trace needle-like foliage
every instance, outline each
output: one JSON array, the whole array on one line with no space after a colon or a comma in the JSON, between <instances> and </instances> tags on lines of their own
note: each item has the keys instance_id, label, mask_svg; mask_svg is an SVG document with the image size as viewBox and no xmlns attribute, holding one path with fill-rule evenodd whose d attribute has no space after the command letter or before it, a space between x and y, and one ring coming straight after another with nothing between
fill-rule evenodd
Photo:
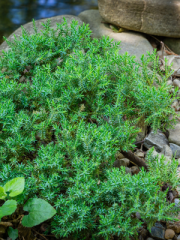
<instances>
[{"instance_id":1,"label":"needle-like foliage","mask_svg":"<svg viewBox=\"0 0 180 240\"><path fill-rule=\"evenodd\" d=\"M56 207L57 214L52 221L52 231L58 236L64 237L71 235L75 239L81 239L89 237L96 239L100 238L109 239L114 235L127 239L135 234L144 221L151 225L157 220L168 219L174 207L165 201L166 193L160 192L159 178L149 173L142 171L136 176L125 175L125 169L114 169L115 154L119 150L126 151L132 149L139 129L135 127L140 119L145 119L145 124L150 125L156 130L170 125L169 117L175 111L170 107L176 95L169 94L169 87L165 84L169 74L168 70L159 82L159 76L160 72L155 55L151 55L146 59L142 57L142 63L137 63L134 58L127 54L123 55L118 54L119 44L115 43L107 38L97 39L91 39L91 33L87 25L78 26L77 22L73 21L70 27L64 19L64 24L58 25L56 30L50 29L50 22L44 23L44 31L38 33L34 23L35 35L30 35L24 29L21 38L15 38L14 43L8 42L11 50L4 52L0 62L0 180L2 184L11 179L22 176L26 179L25 191L18 199L18 203L24 203L28 198L36 196L44 199ZM147 69L148 63L154 61L154 70ZM134 216L136 212L141 213L141 221Z\"/></svg>"}]
</instances>

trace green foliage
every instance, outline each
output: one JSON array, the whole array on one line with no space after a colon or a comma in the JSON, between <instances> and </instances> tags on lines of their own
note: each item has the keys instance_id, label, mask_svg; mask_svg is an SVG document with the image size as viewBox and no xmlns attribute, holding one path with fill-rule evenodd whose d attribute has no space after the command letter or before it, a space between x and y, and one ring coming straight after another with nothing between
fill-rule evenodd
<instances>
[{"instance_id":1,"label":"green foliage","mask_svg":"<svg viewBox=\"0 0 180 240\"><path fill-rule=\"evenodd\" d=\"M7 197L14 197L22 193L24 189L24 181L25 181L23 177L19 177L15 178L9 181L2 187L2 186L0 187L1 195L0 199L3 199Z\"/></svg>"},{"instance_id":2,"label":"green foliage","mask_svg":"<svg viewBox=\"0 0 180 240\"><path fill-rule=\"evenodd\" d=\"M171 164L167 164L167 160L165 156L163 155L159 156L161 157L155 156L153 154L154 148L153 148L149 150L147 155L146 158L148 165L150 171L152 175L155 175L158 180L158 183L161 187L165 182L174 188L175 188L178 186L179 182L179 178L177 172L178 165L178 161L173 158L171 161Z\"/></svg>"},{"instance_id":3,"label":"green foliage","mask_svg":"<svg viewBox=\"0 0 180 240\"><path fill-rule=\"evenodd\" d=\"M14 197L22 193L24 189L24 178L22 177L17 177L7 182L3 187L1 185L0 190L0 199L4 200L6 198L10 199L8 198ZM17 207L17 202L14 200L10 200L12 199L8 200L0 207L0 219L5 216L10 215L15 212L15 211Z\"/></svg>"},{"instance_id":4,"label":"green foliage","mask_svg":"<svg viewBox=\"0 0 180 240\"><path fill-rule=\"evenodd\" d=\"M17 207L17 202L14 200L7 200L0 208L0 220L5 216L12 215L10 214L14 213Z\"/></svg>"},{"instance_id":5,"label":"green foliage","mask_svg":"<svg viewBox=\"0 0 180 240\"><path fill-rule=\"evenodd\" d=\"M149 230L150 230L154 223L159 220L170 220L176 210L173 210L173 204L165 204L165 200L167 192L159 192L159 188L156 177L152 176L151 172L146 172L142 170L138 175L131 176L130 174L125 175L125 169L122 168L120 172L116 169L111 171L107 171L107 182L102 183L101 192L100 204L102 200L104 207L102 212L100 215L100 233L105 237L111 234L115 233L122 238L128 239L132 235L137 234L137 229L141 226L143 222L147 223ZM141 220L137 219L135 214L138 212L140 214Z\"/></svg>"},{"instance_id":6,"label":"green foliage","mask_svg":"<svg viewBox=\"0 0 180 240\"><path fill-rule=\"evenodd\" d=\"M45 201L46 200L33 198L31 199L29 199L27 203L24 205L23 210L29 212L29 214L28 215L23 217L22 221L22 225L26 227L32 227L41 223L51 218L56 214L56 210Z\"/></svg>"},{"instance_id":7,"label":"green foliage","mask_svg":"<svg viewBox=\"0 0 180 240\"><path fill-rule=\"evenodd\" d=\"M8 235L12 240L16 240L18 237L18 230L16 229L11 228L13 227L9 227L8 230Z\"/></svg>"},{"instance_id":8,"label":"green foliage","mask_svg":"<svg viewBox=\"0 0 180 240\"><path fill-rule=\"evenodd\" d=\"M8 193L9 197L14 197L22 193L24 189L24 187L25 181L23 177L18 177L20 178L16 178L9 181L3 186L5 187L3 187L5 192Z\"/></svg>"},{"instance_id":9,"label":"green foliage","mask_svg":"<svg viewBox=\"0 0 180 240\"><path fill-rule=\"evenodd\" d=\"M57 30L51 29L49 21L44 26L44 31L38 33L34 24L35 35L30 35L24 30L21 38L8 43L11 48L8 52L4 52L3 57L0 61L0 156L0 181L4 184L7 180L17 177L22 177L26 178L25 189L22 194L17 196L18 203L23 204L30 198L36 196L46 200L56 207L57 213L52 222L52 231L58 236L65 237L72 234L74 239L82 239L87 237L87 233L93 238L97 239L101 237L109 240L113 234L127 239L132 235L137 234L138 229L144 221L151 225L157 220L169 219L174 210L173 204L168 204L165 199L167 192L160 192L159 179L150 173L141 172L133 177L126 175L124 169L119 170L112 168L116 153L119 149L125 151L133 149L136 136L139 130L136 126L141 119L145 119L146 125L152 125L154 129L168 127L171 123L168 116L176 114L171 106L176 94L169 94L170 87L166 83L169 72L167 68L162 81L158 81L157 74L161 74L154 54L142 59L142 63L137 63L134 58L127 54L119 56L119 44L115 43L107 38L97 39L91 39L91 33L87 25L78 26L74 20L70 27L65 20L61 25L57 24ZM148 63L153 62L153 70L147 70ZM134 216L136 212L141 213L141 221ZM4 196L4 192L0 190L0 194ZM156 80L158 87L154 86Z\"/></svg>"},{"instance_id":10,"label":"green foliage","mask_svg":"<svg viewBox=\"0 0 180 240\"><path fill-rule=\"evenodd\" d=\"M173 219L173 213L177 210L173 209L173 204L168 204L165 199L168 192L159 192L160 188L158 185L158 179L149 172L142 171L137 175L132 176L128 174L125 174L125 170L123 167L120 171L117 169L108 170L105 175L106 180L101 183L95 182L90 179L87 179L86 186L83 177L77 181L75 179L75 185L68 189L68 200L61 195L56 205L58 214L55 216L55 220L53 224L55 233L66 236L71 232L78 232L86 229L92 233L95 228L98 234L94 234L95 240L99 234L100 235L105 237L105 239L110 239L110 236L115 235L127 239L132 235L137 234L137 231L144 221L148 224L149 230L157 220L168 220ZM137 219L135 214L139 212L141 216L141 220Z\"/></svg>"},{"instance_id":11,"label":"green foliage","mask_svg":"<svg viewBox=\"0 0 180 240\"><path fill-rule=\"evenodd\" d=\"M8 195L5 193L5 191L3 187L0 187L0 199L6 199L4 198Z\"/></svg>"}]
</instances>

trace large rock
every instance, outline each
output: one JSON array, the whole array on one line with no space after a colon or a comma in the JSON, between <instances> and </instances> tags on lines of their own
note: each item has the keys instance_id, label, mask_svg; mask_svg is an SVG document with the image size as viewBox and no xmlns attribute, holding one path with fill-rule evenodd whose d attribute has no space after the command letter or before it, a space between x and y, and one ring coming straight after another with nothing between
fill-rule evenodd
<instances>
[{"instance_id":1,"label":"large rock","mask_svg":"<svg viewBox=\"0 0 180 240\"><path fill-rule=\"evenodd\" d=\"M151 228L151 233L150 231L151 237L153 237L155 239L160 240L164 240L165 230L165 229L161 224L157 222L158 223L154 223L156 224Z\"/></svg>"},{"instance_id":2,"label":"large rock","mask_svg":"<svg viewBox=\"0 0 180 240\"><path fill-rule=\"evenodd\" d=\"M170 143L170 147L173 153L173 156L176 158L180 158L180 146L176 145L177 144Z\"/></svg>"},{"instance_id":3,"label":"large rock","mask_svg":"<svg viewBox=\"0 0 180 240\"><path fill-rule=\"evenodd\" d=\"M107 22L132 30L154 35L172 37L176 38L180 37L180 17L179 19L180 11L180 1L160 0L98 0L99 10L101 15L105 20Z\"/></svg>"},{"instance_id":4,"label":"large rock","mask_svg":"<svg viewBox=\"0 0 180 240\"><path fill-rule=\"evenodd\" d=\"M129 55L134 55L139 59L141 58L142 54L146 54L148 52L146 51L152 52L153 50L152 46L150 44L143 34L132 32L131 31L127 32L123 32L119 33L113 32L113 30L109 28L107 23L106 25L103 18L100 15L98 10L88 10L81 12L78 16L81 20L87 24L89 24L90 28L92 31L92 37L96 38L100 38L103 36L108 36L116 42L122 41L121 42L120 47L119 54L123 54L128 51Z\"/></svg>"},{"instance_id":5,"label":"large rock","mask_svg":"<svg viewBox=\"0 0 180 240\"><path fill-rule=\"evenodd\" d=\"M177 123L176 126L175 124L173 129L169 129L169 137L168 139L170 143L173 143L180 146L180 123Z\"/></svg>"},{"instance_id":6,"label":"large rock","mask_svg":"<svg viewBox=\"0 0 180 240\"><path fill-rule=\"evenodd\" d=\"M163 134L159 129L155 134L153 131L145 138L144 145L147 149L149 149L154 146L157 152L161 152L162 151L164 146L169 144L167 139L165 135L166 134Z\"/></svg>"},{"instance_id":7,"label":"large rock","mask_svg":"<svg viewBox=\"0 0 180 240\"><path fill-rule=\"evenodd\" d=\"M171 159L173 156L172 150L171 150L170 146L166 145L164 145L162 150L161 153L162 154L167 157Z\"/></svg>"},{"instance_id":8,"label":"large rock","mask_svg":"<svg viewBox=\"0 0 180 240\"><path fill-rule=\"evenodd\" d=\"M42 25L42 23L46 23L48 19L49 20L51 21L51 25L50 23L51 28L56 29L57 25L57 23L61 24L64 20L63 18L64 18L68 21L67 22L69 26L73 19L77 21L78 21L79 26L80 25L84 24L83 23L80 18L77 17L72 15L62 15L53 17L50 18L42 19L35 21L36 24L37 32L39 32L44 29ZM34 22L30 22L24 25L23 26L23 27L30 35L34 34L33 23ZM14 35L17 35L15 36L20 37L22 34L22 28L20 27L8 37L9 42L14 40ZM3 42L0 46L0 55L2 54L2 50L3 50L7 51L9 48L7 43L5 42Z\"/></svg>"}]
</instances>

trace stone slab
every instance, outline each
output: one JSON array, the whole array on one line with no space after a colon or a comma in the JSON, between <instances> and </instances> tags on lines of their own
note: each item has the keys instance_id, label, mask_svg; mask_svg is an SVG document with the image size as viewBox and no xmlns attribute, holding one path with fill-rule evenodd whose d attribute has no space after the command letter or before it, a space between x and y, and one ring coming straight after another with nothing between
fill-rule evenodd
<instances>
[{"instance_id":1,"label":"stone slab","mask_svg":"<svg viewBox=\"0 0 180 240\"><path fill-rule=\"evenodd\" d=\"M158 0L98 0L98 4L100 13L106 22L108 22L124 28L136 31L154 35L171 37L176 38L180 37L180 17L179 19L180 11L180 1Z\"/></svg>"}]
</instances>

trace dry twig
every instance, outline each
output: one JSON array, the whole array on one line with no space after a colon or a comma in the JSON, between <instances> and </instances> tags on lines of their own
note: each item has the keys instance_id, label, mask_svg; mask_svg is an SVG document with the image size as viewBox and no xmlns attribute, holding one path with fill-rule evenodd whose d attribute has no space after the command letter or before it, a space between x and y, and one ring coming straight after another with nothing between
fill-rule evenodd
<instances>
[{"instance_id":1,"label":"dry twig","mask_svg":"<svg viewBox=\"0 0 180 240\"><path fill-rule=\"evenodd\" d=\"M124 152L126 151L121 151L122 154L131 161L133 162L140 167L144 167L146 171L148 171L148 167L144 161L133 153L132 151Z\"/></svg>"}]
</instances>

